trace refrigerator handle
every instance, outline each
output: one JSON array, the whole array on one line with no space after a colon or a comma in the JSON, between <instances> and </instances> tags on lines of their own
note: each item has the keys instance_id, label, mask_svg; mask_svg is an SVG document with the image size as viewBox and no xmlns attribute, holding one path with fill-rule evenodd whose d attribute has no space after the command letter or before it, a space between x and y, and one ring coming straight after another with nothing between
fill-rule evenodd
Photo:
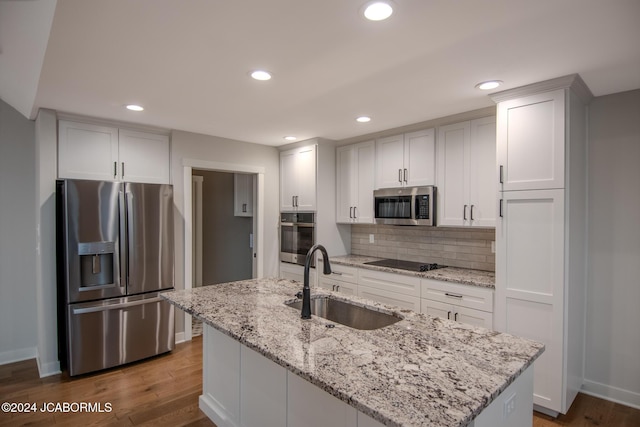
<instances>
[{"instance_id":1,"label":"refrigerator handle","mask_svg":"<svg viewBox=\"0 0 640 427\"><path fill-rule=\"evenodd\" d=\"M120 286L122 287L126 286L128 278L128 238L127 234L128 226L128 211L126 197L124 191L119 191L119 200L118 200L120 215Z\"/></svg>"},{"instance_id":2,"label":"refrigerator handle","mask_svg":"<svg viewBox=\"0 0 640 427\"><path fill-rule=\"evenodd\" d=\"M155 303L164 301L164 299L158 296L158 297L143 299L121 303L106 305L97 305L92 307L74 308L72 310L73 314L84 314L94 312L98 312L118 309L122 309L129 308L134 306Z\"/></svg>"}]
</instances>

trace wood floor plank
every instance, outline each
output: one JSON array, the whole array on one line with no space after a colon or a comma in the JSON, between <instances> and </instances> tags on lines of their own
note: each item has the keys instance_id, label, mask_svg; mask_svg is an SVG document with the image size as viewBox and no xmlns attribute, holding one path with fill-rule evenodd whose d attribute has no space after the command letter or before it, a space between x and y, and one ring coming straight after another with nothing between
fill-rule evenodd
<instances>
[{"instance_id":1,"label":"wood floor plank","mask_svg":"<svg viewBox=\"0 0 640 427\"><path fill-rule=\"evenodd\" d=\"M193 341L177 345L175 350L168 354L97 373L71 378L64 374L39 379L35 360L26 361L0 366L0 402L35 402L39 407L45 402L96 402L112 404L112 411L107 413L54 413L42 412L19 414L0 413L0 427L33 426L114 426L121 427L144 426L216 427L198 407L198 398L202 391L202 337L196 337ZM640 410L579 393L569 412L555 419L537 412L533 413L533 427L556 427L560 426L577 427L640 427Z\"/></svg>"}]
</instances>

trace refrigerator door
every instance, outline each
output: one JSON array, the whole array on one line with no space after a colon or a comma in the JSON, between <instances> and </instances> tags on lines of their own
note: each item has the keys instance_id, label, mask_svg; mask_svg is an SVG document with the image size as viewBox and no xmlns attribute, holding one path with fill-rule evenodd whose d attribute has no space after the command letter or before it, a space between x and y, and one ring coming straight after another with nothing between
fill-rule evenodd
<instances>
[{"instance_id":1,"label":"refrigerator door","mask_svg":"<svg viewBox=\"0 0 640 427\"><path fill-rule=\"evenodd\" d=\"M122 183L82 180L59 180L57 184L56 202L57 208L57 240L59 261L58 280L64 290L64 302L76 302L123 296L126 292L126 281L120 261L121 244L120 233L120 210L123 199L121 195Z\"/></svg>"},{"instance_id":2,"label":"refrigerator door","mask_svg":"<svg viewBox=\"0 0 640 427\"><path fill-rule=\"evenodd\" d=\"M173 223L173 194L171 185L157 184L125 183L126 203L126 218L128 241L126 253L126 262L128 274L127 294L130 295L174 288L174 246Z\"/></svg>"},{"instance_id":3,"label":"refrigerator door","mask_svg":"<svg viewBox=\"0 0 640 427\"><path fill-rule=\"evenodd\" d=\"M101 301L72 304L67 307L68 325L68 369L71 376L103 369L139 360L173 350L175 346L174 319L174 307L155 293L136 296L110 299Z\"/></svg>"}]
</instances>

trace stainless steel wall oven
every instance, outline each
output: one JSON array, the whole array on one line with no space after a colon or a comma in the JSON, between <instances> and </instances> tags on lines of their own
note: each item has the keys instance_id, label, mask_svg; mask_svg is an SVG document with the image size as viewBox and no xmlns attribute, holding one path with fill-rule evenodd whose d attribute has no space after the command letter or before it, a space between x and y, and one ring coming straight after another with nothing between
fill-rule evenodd
<instances>
[{"instance_id":1,"label":"stainless steel wall oven","mask_svg":"<svg viewBox=\"0 0 640 427\"><path fill-rule=\"evenodd\" d=\"M306 255L308 251L315 243L315 213L282 212L280 224L280 261L296 264L304 265Z\"/></svg>"}]
</instances>

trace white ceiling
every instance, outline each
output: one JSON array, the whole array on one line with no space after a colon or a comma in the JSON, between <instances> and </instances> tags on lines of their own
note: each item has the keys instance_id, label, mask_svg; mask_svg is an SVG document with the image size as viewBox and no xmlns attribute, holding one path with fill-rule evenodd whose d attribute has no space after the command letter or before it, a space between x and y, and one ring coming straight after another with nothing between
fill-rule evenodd
<instances>
[{"instance_id":1,"label":"white ceiling","mask_svg":"<svg viewBox=\"0 0 640 427\"><path fill-rule=\"evenodd\" d=\"M493 105L487 94L474 88L475 84L486 79L503 79L502 90L578 72L596 96L640 88L640 0L394 0L396 11L386 22L368 22L358 13L367 0L59 0L0 1L0 97L31 119L40 108L207 134L270 145L284 145L283 135L294 135L301 139L320 137L339 140ZM258 67L273 72L273 80L259 83L248 77L249 71ZM122 107L128 103L140 103L147 109L141 113L131 113ZM371 115L372 122L362 125L353 120L360 115Z\"/></svg>"}]
</instances>

